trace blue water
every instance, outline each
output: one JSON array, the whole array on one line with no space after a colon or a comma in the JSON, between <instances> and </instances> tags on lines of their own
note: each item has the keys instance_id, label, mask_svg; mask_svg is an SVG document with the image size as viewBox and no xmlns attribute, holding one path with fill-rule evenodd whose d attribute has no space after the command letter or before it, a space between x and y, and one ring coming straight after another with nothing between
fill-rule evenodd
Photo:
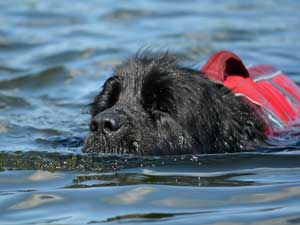
<instances>
[{"instance_id":1,"label":"blue water","mask_svg":"<svg viewBox=\"0 0 300 225\"><path fill-rule=\"evenodd\" d=\"M166 0L125 1L33 0L0 0L0 224L170 224L211 224L218 225L273 224L300 224L300 156L299 131L295 131L293 138L281 137L283 145L253 153L222 154L195 156L149 157L99 155L85 155L81 153L82 139L87 135L89 118L87 106L98 91L106 78L110 76L115 65L142 48L157 50L168 50L183 58L185 64L199 69L210 55L221 49L228 49L240 55L247 65L261 63L272 64L289 75L296 82L300 82L300 12L300 2L291 0L244 1L240 0L225 1L191 0L184 1Z\"/></svg>"}]
</instances>

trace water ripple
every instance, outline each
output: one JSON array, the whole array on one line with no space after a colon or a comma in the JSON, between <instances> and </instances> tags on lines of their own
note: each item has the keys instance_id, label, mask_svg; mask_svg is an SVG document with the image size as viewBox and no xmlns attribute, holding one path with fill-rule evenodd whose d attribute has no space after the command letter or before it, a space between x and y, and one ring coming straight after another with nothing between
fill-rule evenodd
<instances>
[{"instance_id":1,"label":"water ripple","mask_svg":"<svg viewBox=\"0 0 300 225\"><path fill-rule=\"evenodd\" d=\"M295 81L299 81L300 37L300 1L259 1L227 1L191 0L184 1L168 0L123 1L109 0L72 1L64 0L2 0L0 4L0 218L1 224L120 224L212 224L216 225L233 224L299 224L300 152L299 129L271 141L270 146L264 146L252 153L157 157L144 157L100 154L88 155L81 153L83 140L88 131L88 115L81 113L101 87L106 78L111 75L115 66L145 45L158 50L168 50L183 58L187 64L200 68L211 54L220 49L229 49L241 56L246 64L271 64L286 72Z\"/></svg>"},{"instance_id":2,"label":"water ripple","mask_svg":"<svg viewBox=\"0 0 300 225\"><path fill-rule=\"evenodd\" d=\"M0 152L0 167L22 169L34 169L57 170L79 170L102 171L102 172L133 168L149 168L159 166L168 166L170 167L178 165L182 166L187 165L200 169L203 172L214 172L218 171L222 168L226 168L230 171L234 171L235 169L242 170L257 168L264 168L268 167L277 168L298 168L299 166L300 154L267 154L261 153L227 154L218 154L194 156L190 155L176 156L152 157L140 157L128 155L90 154L62 154L58 152L49 153L51 152L29 151L31 152ZM73 139L74 142L80 142L80 139ZM247 173L250 171L243 171ZM217 174L221 176L224 174Z\"/></svg>"},{"instance_id":3,"label":"water ripple","mask_svg":"<svg viewBox=\"0 0 300 225\"><path fill-rule=\"evenodd\" d=\"M48 87L55 84L59 82L64 82L68 77L67 73L64 68L65 67L53 67L42 71L40 71L36 73L31 73L11 79L5 80L0 81L0 89L4 89L5 90L9 89L20 88L30 90L32 90L32 88L39 89L44 87Z\"/></svg>"}]
</instances>

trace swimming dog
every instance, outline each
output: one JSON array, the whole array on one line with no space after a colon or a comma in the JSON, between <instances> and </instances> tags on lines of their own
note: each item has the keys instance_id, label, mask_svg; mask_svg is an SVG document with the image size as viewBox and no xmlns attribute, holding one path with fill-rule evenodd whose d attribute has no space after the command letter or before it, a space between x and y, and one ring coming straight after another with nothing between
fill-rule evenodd
<instances>
[{"instance_id":1,"label":"swimming dog","mask_svg":"<svg viewBox=\"0 0 300 225\"><path fill-rule=\"evenodd\" d=\"M282 73L271 66L263 65L246 68L239 57L230 51L220 51L210 58L207 64L200 70L188 68L181 65L176 58L167 53L156 53L146 52L140 53L128 59L116 68L113 74L104 84L101 91L96 95L90 109L91 115L90 134L85 141L84 152L119 153L145 155L170 155L233 152L243 151L264 142L268 136L273 135L293 123L299 117L300 101L300 92L299 87Z\"/></svg>"}]
</instances>

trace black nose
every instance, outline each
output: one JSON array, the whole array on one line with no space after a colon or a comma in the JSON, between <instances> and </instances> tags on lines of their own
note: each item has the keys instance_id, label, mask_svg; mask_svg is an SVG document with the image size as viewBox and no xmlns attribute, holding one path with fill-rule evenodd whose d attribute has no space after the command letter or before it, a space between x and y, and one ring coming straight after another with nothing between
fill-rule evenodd
<instances>
[{"instance_id":1,"label":"black nose","mask_svg":"<svg viewBox=\"0 0 300 225\"><path fill-rule=\"evenodd\" d=\"M109 133L117 131L121 128L123 124L121 118L117 116L119 115L109 114L105 114L101 115L98 115L91 121L90 126L91 131L97 131L101 130L106 133Z\"/></svg>"}]
</instances>

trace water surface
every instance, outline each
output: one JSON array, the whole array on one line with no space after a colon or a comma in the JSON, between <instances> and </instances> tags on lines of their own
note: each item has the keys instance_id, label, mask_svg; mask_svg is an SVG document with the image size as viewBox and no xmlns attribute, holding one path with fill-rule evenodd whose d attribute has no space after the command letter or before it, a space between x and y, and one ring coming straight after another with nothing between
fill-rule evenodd
<instances>
[{"instance_id":1,"label":"water surface","mask_svg":"<svg viewBox=\"0 0 300 225\"><path fill-rule=\"evenodd\" d=\"M124 1L16 0L2 1L0 3L0 224L213 224L217 225L262 224L300 224L300 158L299 131L293 131L293 138L280 137L282 145L275 148L264 148L252 153L206 155L198 156L143 157L108 155L85 155L81 153L82 139L87 135L89 115L87 106L116 65L142 47L171 51L183 59L186 65L200 68L209 56L220 49L227 49L235 52L243 58L246 64L268 63L277 67L298 83L300 79L300 40L300 2L291 0L283 1L241 1L200 1L192 0L184 1L166 0L142 1L134 0Z\"/></svg>"}]
</instances>

